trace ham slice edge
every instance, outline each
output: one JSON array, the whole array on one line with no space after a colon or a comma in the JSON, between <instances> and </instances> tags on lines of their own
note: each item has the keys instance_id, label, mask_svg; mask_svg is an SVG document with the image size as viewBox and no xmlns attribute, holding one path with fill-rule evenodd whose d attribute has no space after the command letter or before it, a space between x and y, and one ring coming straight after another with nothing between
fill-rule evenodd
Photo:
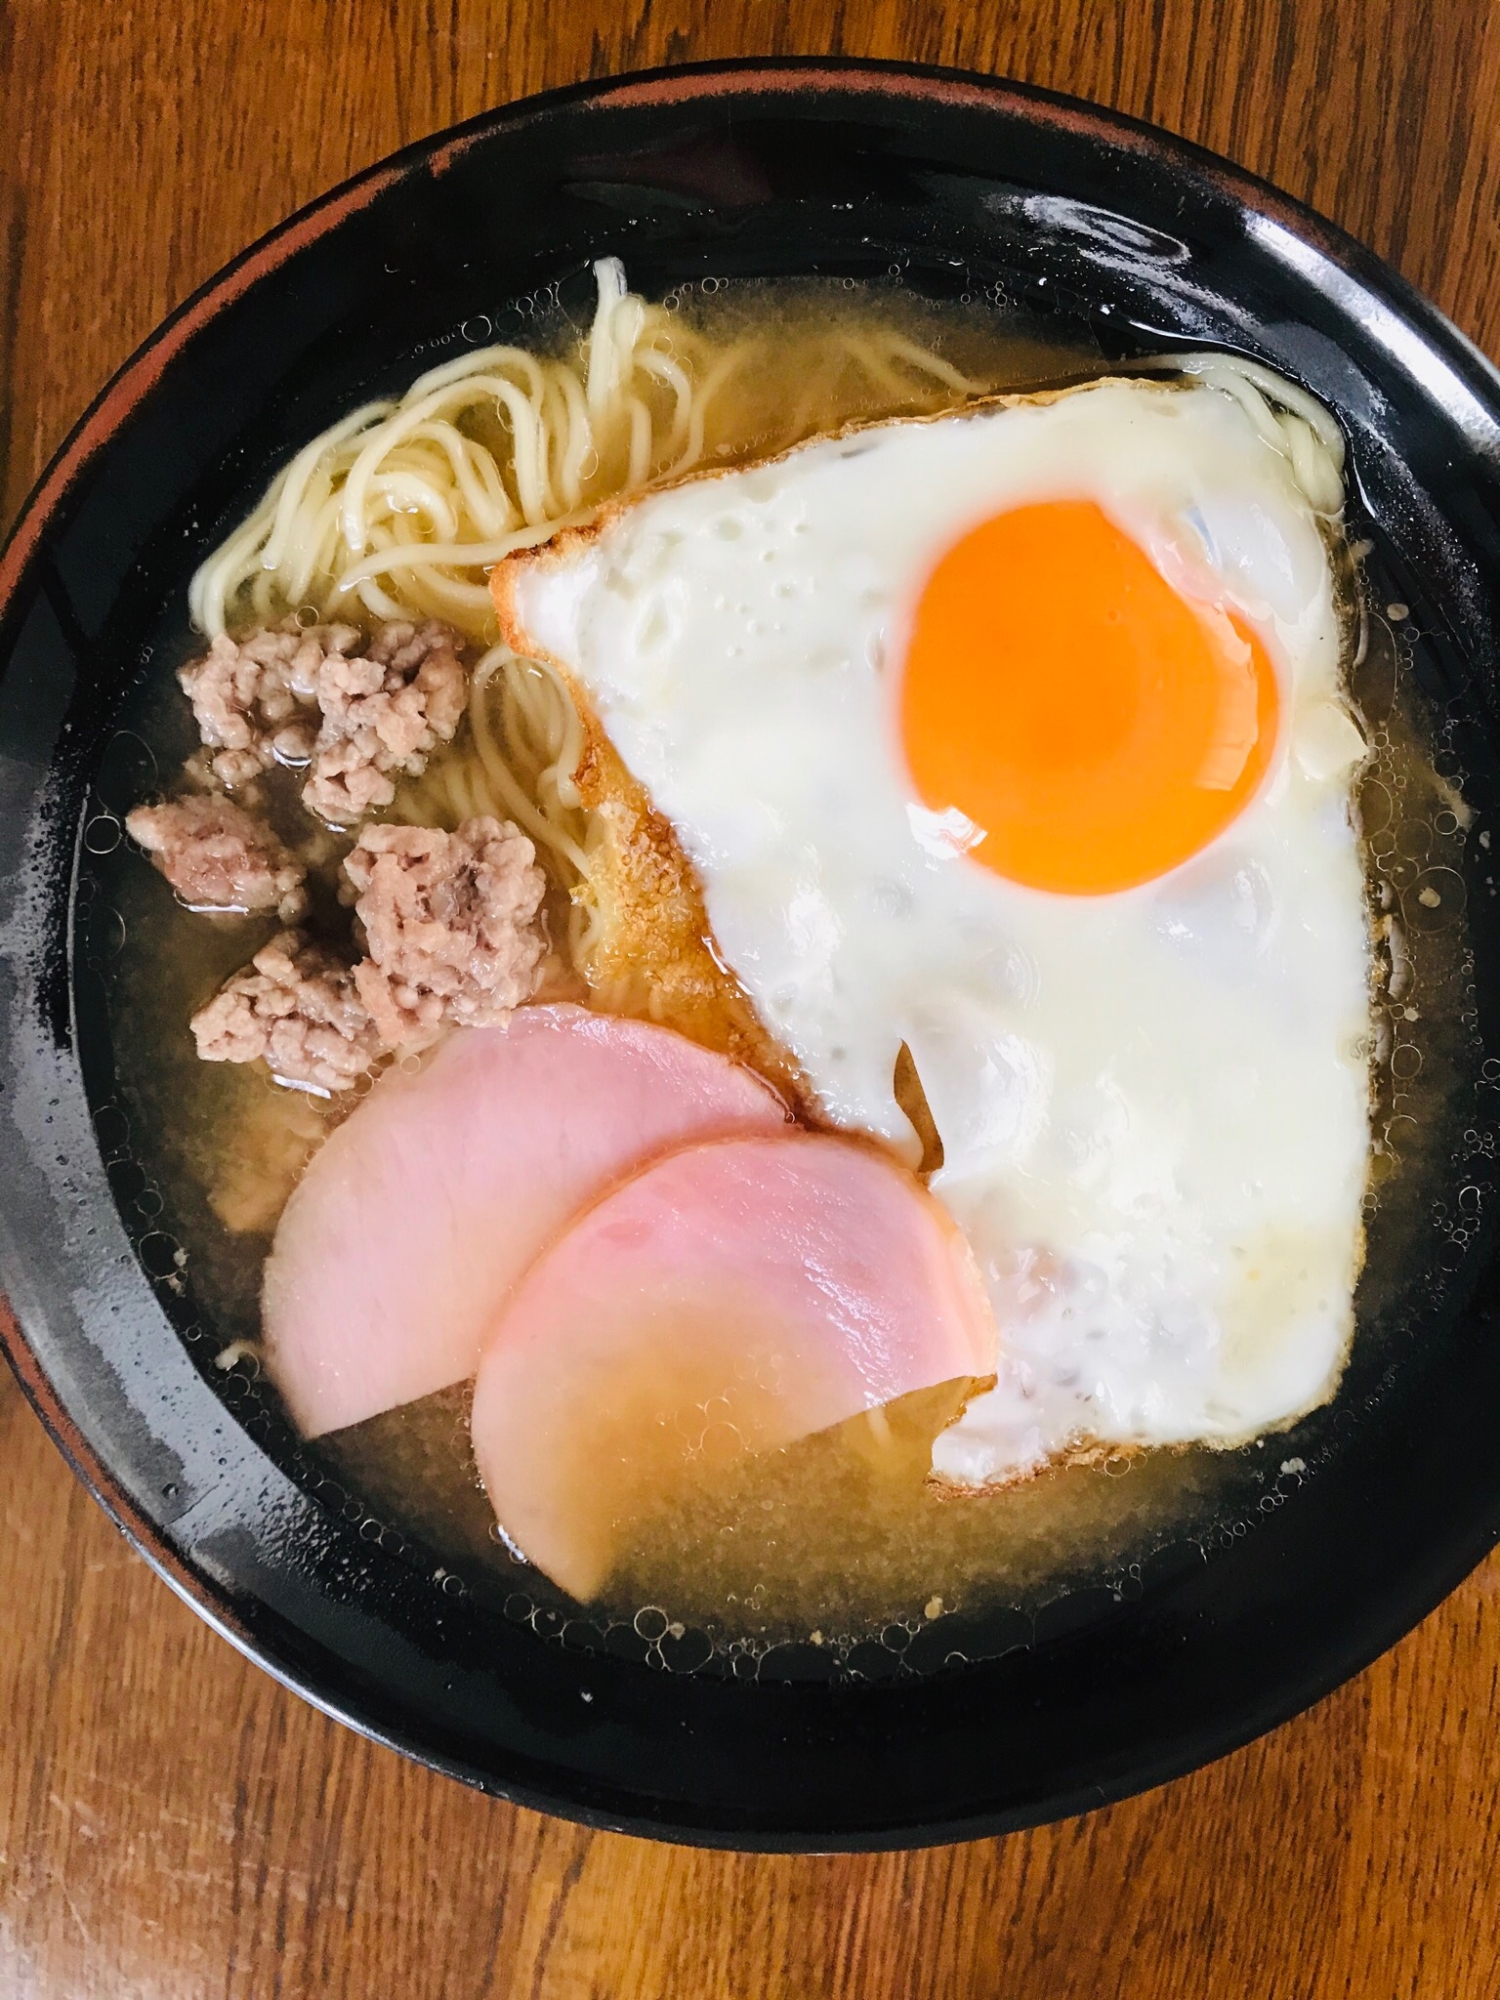
<instances>
[{"instance_id":1,"label":"ham slice edge","mask_svg":"<svg viewBox=\"0 0 1500 2000\"><path fill-rule=\"evenodd\" d=\"M483 1481L504 1532L543 1571L581 1600L597 1593L638 1516L666 1482L711 1474L714 1458L774 1449L915 1390L994 1373L996 1338L989 1300L967 1244L946 1211L908 1172L859 1141L794 1133L715 1140L674 1151L607 1194L550 1246L510 1297L484 1350L473 1404L473 1442Z\"/></svg>"},{"instance_id":2,"label":"ham slice edge","mask_svg":"<svg viewBox=\"0 0 1500 2000\"><path fill-rule=\"evenodd\" d=\"M300 1429L309 1437L340 1429L463 1380L477 1372L482 1341L521 1274L576 1214L654 1157L697 1139L785 1129L788 1116L779 1098L753 1073L669 1030L568 1005L533 1005L518 1010L506 1027L457 1030L416 1076L390 1070L313 1159L283 1213L263 1278L263 1330L268 1370Z\"/></svg>"}]
</instances>

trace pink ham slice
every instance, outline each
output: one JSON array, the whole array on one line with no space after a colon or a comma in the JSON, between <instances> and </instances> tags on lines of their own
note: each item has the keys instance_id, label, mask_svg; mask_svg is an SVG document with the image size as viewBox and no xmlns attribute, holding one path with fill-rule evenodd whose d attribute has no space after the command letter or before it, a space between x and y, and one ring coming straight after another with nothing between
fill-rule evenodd
<instances>
[{"instance_id":1,"label":"pink ham slice","mask_svg":"<svg viewBox=\"0 0 1500 2000\"><path fill-rule=\"evenodd\" d=\"M673 1153L605 1197L552 1245L518 1287L496 1323L479 1370L471 1423L478 1466L502 1529L529 1559L580 1600L596 1594L644 1510L742 1453L772 1450L920 1388L994 1373L996 1337L990 1308L968 1248L949 1216L912 1176L855 1140L787 1133L698 1145Z\"/></svg>"},{"instance_id":2,"label":"pink ham slice","mask_svg":"<svg viewBox=\"0 0 1500 2000\"><path fill-rule=\"evenodd\" d=\"M668 1030L563 1005L518 1009L507 1027L457 1031L416 1076L390 1071L315 1157L284 1212L264 1275L263 1320L268 1369L299 1427L310 1437L343 1427L471 1377L505 1296L553 1236L611 1185L670 1148L712 1136L786 1127L781 1101L750 1072Z\"/></svg>"}]
</instances>

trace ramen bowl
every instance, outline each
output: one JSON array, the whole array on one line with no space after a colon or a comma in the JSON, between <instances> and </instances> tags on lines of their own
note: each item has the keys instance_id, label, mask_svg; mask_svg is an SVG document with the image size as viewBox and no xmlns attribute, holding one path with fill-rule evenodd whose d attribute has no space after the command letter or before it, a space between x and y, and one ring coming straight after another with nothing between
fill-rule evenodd
<instances>
[{"instance_id":1,"label":"ramen bowl","mask_svg":"<svg viewBox=\"0 0 1500 2000\"><path fill-rule=\"evenodd\" d=\"M598 1826L704 1844L782 1850L894 1847L992 1834L1077 1812L1170 1779L1278 1724L1366 1665L1436 1604L1500 1537L1500 1342L1494 1337L1494 1164L1500 1129L1500 989L1489 838L1497 801L1500 379L1457 332L1373 256L1295 203L1188 145L1098 109L1003 82L881 65L786 62L678 70L557 93L500 111L410 148L293 217L186 302L106 389L47 471L0 561L0 1249L5 1346L29 1396L81 1478L161 1574L232 1643L323 1710L425 1764L490 1792ZM489 338L517 302L578 284L595 258L616 255L648 296L709 278L893 279L928 297L1005 300L1085 330L1101 360L1215 345L1262 362L1312 392L1338 417L1349 450L1350 536L1362 546L1367 614L1354 690L1367 718L1401 699L1421 715L1452 806L1422 852L1393 859L1391 879L1418 929L1446 927L1452 1072L1423 1132L1422 1192L1361 1293L1359 1333L1337 1398L1289 1430L1237 1455L1212 1508L1113 1562L1061 1571L1046 1590L839 1647L724 1647L654 1606L615 1621L568 1614L446 1561L310 1458L195 1290L192 1230L164 1199L118 1086L107 990L123 931L102 864L154 769L128 705L152 662L183 655L186 577L292 452L350 408ZM1443 897L1422 901L1417 886L1442 866Z\"/></svg>"}]
</instances>

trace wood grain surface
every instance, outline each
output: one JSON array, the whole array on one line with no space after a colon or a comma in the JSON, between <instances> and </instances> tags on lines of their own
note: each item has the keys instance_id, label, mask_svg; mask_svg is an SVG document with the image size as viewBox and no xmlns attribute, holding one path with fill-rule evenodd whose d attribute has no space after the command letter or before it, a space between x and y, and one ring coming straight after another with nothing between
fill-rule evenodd
<instances>
[{"instance_id":1,"label":"wood grain surface","mask_svg":"<svg viewBox=\"0 0 1500 2000\"><path fill-rule=\"evenodd\" d=\"M8 1378L0 1379L0 1993L8 2000L302 2000L636 2000L636 1996L932 1996L932 2000L1305 2000L1468 1999L1500 1993L1499 1560L1488 1564L1396 1652L1309 1715L1210 1770L1125 1806L1007 1841L903 1856L769 1859L709 1855L588 1833L464 1793L333 1726L241 1660L148 1572L77 1486ZM7 523L70 421L155 322L242 245L296 205L406 141L524 92L631 67L748 53L846 53L943 62L1030 79L1117 105L1210 145L1315 204L1390 258L1492 355L1500 353L1500 7L1487 0L602 0L0 0L0 512Z\"/></svg>"}]
</instances>

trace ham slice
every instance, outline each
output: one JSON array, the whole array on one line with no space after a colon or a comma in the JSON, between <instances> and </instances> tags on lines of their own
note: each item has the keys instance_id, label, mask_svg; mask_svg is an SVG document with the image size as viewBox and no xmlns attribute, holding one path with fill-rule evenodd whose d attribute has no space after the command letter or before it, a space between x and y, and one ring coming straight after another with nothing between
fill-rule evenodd
<instances>
[{"instance_id":1,"label":"ham slice","mask_svg":"<svg viewBox=\"0 0 1500 2000\"><path fill-rule=\"evenodd\" d=\"M996 1332L982 1281L956 1224L912 1175L858 1141L794 1133L700 1144L675 1152L610 1193L551 1245L511 1296L485 1346L471 1419L478 1466L503 1531L530 1560L580 1600L598 1592L635 1525L656 1500L743 1454L774 1449L913 1391L956 1379L993 1376Z\"/></svg>"},{"instance_id":2,"label":"ham slice","mask_svg":"<svg viewBox=\"0 0 1500 2000\"><path fill-rule=\"evenodd\" d=\"M456 1032L417 1075L390 1070L315 1157L284 1212L265 1271L262 1320L268 1369L297 1424L309 1437L347 1426L470 1377L508 1292L554 1235L609 1187L668 1149L708 1137L785 1128L781 1101L750 1072L664 1028L560 1005L523 1007L506 1026Z\"/></svg>"}]
</instances>

